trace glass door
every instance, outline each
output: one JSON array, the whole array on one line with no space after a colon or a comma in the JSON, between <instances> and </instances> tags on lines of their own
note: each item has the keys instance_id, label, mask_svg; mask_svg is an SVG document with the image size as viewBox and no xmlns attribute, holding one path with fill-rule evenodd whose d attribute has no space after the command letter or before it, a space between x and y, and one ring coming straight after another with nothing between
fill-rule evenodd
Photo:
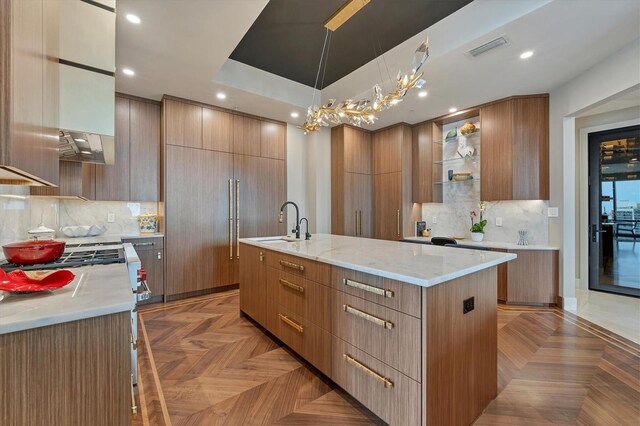
<instances>
[{"instance_id":1,"label":"glass door","mask_svg":"<svg viewBox=\"0 0 640 426\"><path fill-rule=\"evenodd\" d=\"M589 134L589 289L640 297L640 125Z\"/></svg>"}]
</instances>

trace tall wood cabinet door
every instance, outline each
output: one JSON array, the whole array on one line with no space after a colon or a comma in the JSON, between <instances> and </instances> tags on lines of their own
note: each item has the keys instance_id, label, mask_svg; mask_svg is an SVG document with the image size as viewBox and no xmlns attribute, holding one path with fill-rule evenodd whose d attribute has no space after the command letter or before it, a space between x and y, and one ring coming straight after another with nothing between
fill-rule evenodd
<instances>
[{"instance_id":1,"label":"tall wood cabinet door","mask_svg":"<svg viewBox=\"0 0 640 426\"><path fill-rule=\"evenodd\" d=\"M238 115L234 115L234 132L233 130L234 139L233 152L236 154L260 156L261 121L253 118Z\"/></svg>"},{"instance_id":2,"label":"tall wood cabinet door","mask_svg":"<svg viewBox=\"0 0 640 426\"><path fill-rule=\"evenodd\" d=\"M358 130L347 126L343 126L344 136L344 171L354 173L371 174L372 164L372 145L370 133L362 130Z\"/></svg>"},{"instance_id":3,"label":"tall wood cabinet door","mask_svg":"<svg viewBox=\"0 0 640 426\"><path fill-rule=\"evenodd\" d=\"M481 139L481 180L480 184L481 190L481 199L486 201L513 200L513 168L512 125L512 104L511 99L487 106L482 108L480 113L482 134Z\"/></svg>"},{"instance_id":4,"label":"tall wood cabinet door","mask_svg":"<svg viewBox=\"0 0 640 426\"><path fill-rule=\"evenodd\" d=\"M231 197L229 183L233 175L233 159L232 154L173 146L167 146L166 151L166 234L165 254L167 261L166 287L167 295L171 295L209 289L219 286L227 285L233 283L233 241L230 237L231 225L229 219Z\"/></svg>"},{"instance_id":5,"label":"tall wood cabinet door","mask_svg":"<svg viewBox=\"0 0 640 426\"><path fill-rule=\"evenodd\" d=\"M152 103L130 100L130 130L130 199L137 201L158 201L160 184L160 105Z\"/></svg>"},{"instance_id":6,"label":"tall wood cabinet door","mask_svg":"<svg viewBox=\"0 0 640 426\"><path fill-rule=\"evenodd\" d=\"M352 236L360 236L370 238L372 233L372 175L353 173L344 173L344 186L345 190L344 203L344 231L343 235Z\"/></svg>"},{"instance_id":7,"label":"tall wood cabinet door","mask_svg":"<svg viewBox=\"0 0 640 426\"><path fill-rule=\"evenodd\" d=\"M115 97L115 132L114 143L115 157L114 164L110 165L96 165L96 199L104 201L128 201L130 198L130 155L130 100L126 98Z\"/></svg>"},{"instance_id":8,"label":"tall wood cabinet door","mask_svg":"<svg viewBox=\"0 0 640 426\"><path fill-rule=\"evenodd\" d=\"M202 107L169 99L163 100L164 128L164 138L166 144L184 146L198 148L202 148Z\"/></svg>"},{"instance_id":9,"label":"tall wood cabinet door","mask_svg":"<svg viewBox=\"0 0 640 426\"><path fill-rule=\"evenodd\" d=\"M397 172L374 175L374 238L378 239L393 240L398 241L401 237L402 229L402 225L401 221L402 213L401 207L402 203L402 172Z\"/></svg>"},{"instance_id":10,"label":"tall wood cabinet door","mask_svg":"<svg viewBox=\"0 0 640 426\"><path fill-rule=\"evenodd\" d=\"M283 125L271 122L261 121L260 155L263 157L284 160L286 155L286 127Z\"/></svg>"},{"instance_id":11,"label":"tall wood cabinet door","mask_svg":"<svg viewBox=\"0 0 640 426\"><path fill-rule=\"evenodd\" d=\"M396 126L395 127L374 133L372 138L373 144L373 168L375 174L397 172L402 171L402 154L403 126Z\"/></svg>"},{"instance_id":12,"label":"tall wood cabinet door","mask_svg":"<svg viewBox=\"0 0 640 426\"><path fill-rule=\"evenodd\" d=\"M358 215L359 203L355 196L357 192L358 178L359 175L355 173L344 173L344 190L343 207L344 211L343 216L343 230L342 235L349 236L357 236L358 232L358 223L359 219Z\"/></svg>"},{"instance_id":13,"label":"tall wood cabinet door","mask_svg":"<svg viewBox=\"0 0 640 426\"><path fill-rule=\"evenodd\" d=\"M233 152L234 116L235 115L221 111L208 108L202 108L202 120L203 142L203 149L228 152Z\"/></svg>"}]
</instances>

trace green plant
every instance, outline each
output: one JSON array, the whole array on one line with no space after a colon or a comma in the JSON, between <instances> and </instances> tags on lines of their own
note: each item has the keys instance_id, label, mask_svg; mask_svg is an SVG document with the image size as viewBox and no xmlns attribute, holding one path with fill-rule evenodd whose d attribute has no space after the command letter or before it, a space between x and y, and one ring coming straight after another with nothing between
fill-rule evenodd
<instances>
[{"instance_id":1,"label":"green plant","mask_svg":"<svg viewBox=\"0 0 640 426\"><path fill-rule=\"evenodd\" d=\"M474 218L477 216L475 211L471 211L470 213L471 225L472 225L470 230L474 233L484 233L484 228L487 224L487 220L483 218L483 213L485 209L484 203L480 203L480 219L478 223L474 223Z\"/></svg>"}]
</instances>

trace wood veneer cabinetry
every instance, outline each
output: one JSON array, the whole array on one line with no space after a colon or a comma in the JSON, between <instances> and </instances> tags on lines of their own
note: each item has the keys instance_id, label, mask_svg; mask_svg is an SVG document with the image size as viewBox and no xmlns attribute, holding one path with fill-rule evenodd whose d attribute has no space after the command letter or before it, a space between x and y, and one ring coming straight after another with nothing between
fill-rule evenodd
<instances>
[{"instance_id":1,"label":"wood veneer cabinetry","mask_svg":"<svg viewBox=\"0 0 640 426\"><path fill-rule=\"evenodd\" d=\"M2 76L0 95L0 183L9 184L55 186L59 183L58 144L58 105L59 93L58 70L58 2L38 0L29 1L15 0L3 0L0 4L0 72Z\"/></svg>"},{"instance_id":2,"label":"wood veneer cabinetry","mask_svg":"<svg viewBox=\"0 0 640 426\"><path fill-rule=\"evenodd\" d=\"M331 130L332 182L332 233L339 235L371 237L373 225L372 186L372 146L370 132L343 125L335 127Z\"/></svg>"},{"instance_id":3,"label":"wood veneer cabinetry","mask_svg":"<svg viewBox=\"0 0 640 426\"><path fill-rule=\"evenodd\" d=\"M436 424L471 424L497 394L497 357L496 268L491 268L432 287L425 288L373 275L327 265L323 263L241 243L240 309L259 323L343 388L386 422L393 425ZM463 310L463 302L473 297L475 308L468 312Z\"/></svg>"},{"instance_id":4,"label":"wood veneer cabinetry","mask_svg":"<svg viewBox=\"0 0 640 426\"><path fill-rule=\"evenodd\" d=\"M442 180L442 164L434 164L434 161L442 160L442 145L435 144L435 141L442 140L442 133L441 126L435 122L426 122L413 127L413 138L412 143L413 157L412 170L413 174L412 179L412 201L415 203L438 203L442 202L442 186L435 183Z\"/></svg>"},{"instance_id":5,"label":"wood veneer cabinetry","mask_svg":"<svg viewBox=\"0 0 640 426\"><path fill-rule=\"evenodd\" d=\"M147 275L147 284L151 292L151 298L146 301L140 302L138 304L145 304L159 302L164 300L164 260L163 237L159 236L157 237L131 238L122 239L123 242L127 242L132 244L141 262L141 266L144 268Z\"/></svg>"},{"instance_id":6,"label":"wood veneer cabinetry","mask_svg":"<svg viewBox=\"0 0 640 426\"><path fill-rule=\"evenodd\" d=\"M556 305L559 293L559 252L555 250L511 250L507 252L516 254L518 258L506 265L506 278L505 283L500 289L499 299L507 303L541 305Z\"/></svg>"},{"instance_id":7,"label":"wood veneer cabinetry","mask_svg":"<svg viewBox=\"0 0 640 426\"><path fill-rule=\"evenodd\" d=\"M0 335L0 347L2 351L0 358L0 387L2 394L0 401L0 425L131 425L131 312L123 312Z\"/></svg>"},{"instance_id":8,"label":"wood veneer cabinetry","mask_svg":"<svg viewBox=\"0 0 640 426\"><path fill-rule=\"evenodd\" d=\"M213 291L217 287L222 287L239 282L240 238L286 234L285 224L277 221L278 209L286 197L286 170L284 156L286 149L286 128L284 124L247 116L200 103L165 96L163 100L163 143L165 226L167 263L166 282L167 297L171 299ZM202 126L200 131L193 130L193 126Z\"/></svg>"},{"instance_id":9,"label":"wood veneer cabinetry","mask_svg":"<svg viewBox=\"0 0 640 426\"><path fill-rule=\"evenodd\" d=\"M549 124L548 95L533 95L510 98L486 105L480 108L481 126L481 199L487 201L549 199Z\"/></svg>"},{"instance_id":10,"label":"wood veneer cabinetry","mask_svg":"<svg viewBox=\"0 0 640 426\"><path fill-rule=\"evenodd\" d=\"M419 220L421 216L420 206L412 203L412 130L407 124L401 124L377 131L373 135L373 196L374 238L392 240L399 240L404 235L409 235L413 234L414 221Z\"/></svg>"}]
</instances>

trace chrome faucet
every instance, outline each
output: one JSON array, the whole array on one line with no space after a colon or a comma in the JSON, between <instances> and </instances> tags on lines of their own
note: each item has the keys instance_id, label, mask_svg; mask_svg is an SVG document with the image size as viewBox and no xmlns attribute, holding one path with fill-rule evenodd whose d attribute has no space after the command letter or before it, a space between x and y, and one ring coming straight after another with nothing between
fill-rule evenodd
<instances>
[{"instance_id":1,"label":"chrome faucet","mask_svg":"<svg viewBox=\"0 0 640 426\"><path fill-rule=\"evenodd\" d=\"M306 223L306 229L305 236L305 240L310 240L311 236L311 235L309 232L309 222L307 218L305 217L304 217L300 219L300 223L302 223L303 219Z\"/></svg>"},{"instance_id":2,"label":"chrome faucet","mask_svg":"<svg viewBox=\"0 0 640 426\"><path fill-rule=\"evenodd\" d=\"M290 204L294 206L296 210L296 228L291 231L296 233L296 239L300 239L300 226L299 209L296 203L295 203L291 201L286 201L281 207L279 215L279 222L282 223L284 219L284 210L287 205Z\"/></svg>"}]
</instances>

